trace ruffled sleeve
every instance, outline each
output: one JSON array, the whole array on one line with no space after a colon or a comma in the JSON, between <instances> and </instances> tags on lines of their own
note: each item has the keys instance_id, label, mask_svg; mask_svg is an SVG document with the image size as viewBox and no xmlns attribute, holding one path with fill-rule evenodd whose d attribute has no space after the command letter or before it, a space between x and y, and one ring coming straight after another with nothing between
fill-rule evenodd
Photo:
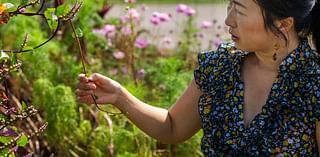
<instances>
[{"instance_id":1,"label":"ruffled sleeve","mask_svg":"<svg viewBox=\"0 0 320 157\"><path fill-rule=\"evenodd\" d=\"M218 92L222 89L224 85L229 82L230 75L232 75L232 71L230 71L234 68L232 66L233 58L230 52L230 51L235 49L234 47L230 46L230 43L224 43L220 45L216 51L210 51L200 52L198 55L198 67L195 69L194 74L195 81L201 91L205 93L209 93L213 94Z\"/></svg>"},{"instance_id":2,"label":"ruffled sleeve","mask_svg":"<svg viewBox=\"0 0 320 157\"><path fill-rule=\"evenodd\" d=\"M316 86L315 90L314 88L315 92L314 97L313 96L312 100L314 103L313 110L314 114L313 112L314 118L318 121L320 121L320 75L318 74Z\"/></svg>"},{"instance_id":3,"label":"ruffled sleeve","mask_svg":"<svg viewBox=\"0 0 320 157\"><path fill-rule=\"evenodd\" d=\"M307 78L308 78L312 79L308 82L314 82L314 84L312 88L311 88L309 93L311 93L311 98L309 98L311 101L312 114L311 118L314 120L320 121L320 67L316 65L312 65L315 66L311 69L313 70L308 70L308 73Z\"/></svg>"}]
</instances>

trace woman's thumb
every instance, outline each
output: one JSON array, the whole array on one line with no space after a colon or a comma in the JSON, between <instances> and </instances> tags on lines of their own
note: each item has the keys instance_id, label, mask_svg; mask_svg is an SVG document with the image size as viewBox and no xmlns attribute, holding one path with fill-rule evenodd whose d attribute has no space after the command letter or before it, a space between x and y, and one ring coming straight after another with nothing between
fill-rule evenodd
<instances>
[{"instance_id":1,"label":"woman's thumb","mask_svg":"<svg viewBox=\"0 0 320 157\"><path fill-rule=\"evenodd\" d=\"M108 82L110 79L98 73L96 73L92 74L92 75L89 79L90 81L98 83L108 83Z\"/></svg>"}]
</instances>

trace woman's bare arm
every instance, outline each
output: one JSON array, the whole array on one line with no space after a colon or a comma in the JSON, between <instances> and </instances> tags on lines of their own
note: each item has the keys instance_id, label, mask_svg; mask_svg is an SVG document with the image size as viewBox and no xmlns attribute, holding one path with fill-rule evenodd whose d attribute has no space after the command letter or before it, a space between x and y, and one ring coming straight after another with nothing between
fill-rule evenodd
<instances>
[{"instance_id":1,"label":"woman's bare arm","mask_svg":"<svg viewBox=\"0 0 320 157\"><path fill-rule=\"evenodd\" d=\"M200 118L198 112L198 100L202 92L198 88L194 80L192 82L187 89L174 105L168 110L149 105L139 100L130 93L117 82L100 74L94 74L89 78L82 74L78 77L80 82L76 92L78 101L89 104L94 104L91 95L93 94L97 96L96 102L100 104L112 104L123 112L133 123L150 136L164 143L177 143L185 140L189 138L199 130L201 126Z\"/></svg>"},{"instance_id":2,"label":"woman's bare arm","mask_svg":"<svg viewBox=\"0 0 320 157\"><path fill-rule=\"evenodd\" d=\"M124 89L121 95L119 105L117 105L119 109L127 113L127 117L142 130L152 137L164 143L177 143L185 140L189 138L197 132L201 128L200 122L200 118L198 112L198 100L201 93L197 87L194 80L192 82L184 93L174 105L168 110L155 107L146 104L139 100Z\"/></svg>"}]
</instances>

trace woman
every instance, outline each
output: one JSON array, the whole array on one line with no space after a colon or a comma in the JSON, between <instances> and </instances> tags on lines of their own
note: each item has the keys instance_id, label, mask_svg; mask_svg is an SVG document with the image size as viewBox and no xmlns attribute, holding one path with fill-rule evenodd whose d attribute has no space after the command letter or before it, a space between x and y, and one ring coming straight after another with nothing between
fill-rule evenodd
<instances>
[{"instance_id":1,"label":"woman","mask_svg":"<svg viewBox=\"0 0 320 157\"><path fill-rule=\"evenodd\" d=\"M99 74L95 74L90 77L79 76L80 83L76 92L80 102L92 104L91 93L99 96L97 102L101 104L111 103L125 113L129 119L150 136L165 143L178 143L189 138L202 128L204 132L201 147L205 156L320 156L320 77L319 56L316 51L311 49L306 38L311 33L315 47L319 50L320 46L320 4L314 0L231 0L228 9L228 15L225 22L230 28L233 42L221 44L217 51L204 52L199 54L199 66L195 71L194 79L179 100L168 110L154 107L144 103L133 96L117 82Z\"/></svg>"}]
</instances>

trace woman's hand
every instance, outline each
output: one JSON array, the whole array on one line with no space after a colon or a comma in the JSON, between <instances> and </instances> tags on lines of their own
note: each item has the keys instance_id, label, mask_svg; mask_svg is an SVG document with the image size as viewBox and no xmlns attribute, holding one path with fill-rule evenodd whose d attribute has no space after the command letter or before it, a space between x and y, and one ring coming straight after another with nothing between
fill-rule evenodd
<instances>
[{"instance_id":1,"label":"woman's hand","mask_svg":"<svg viewBox=\"0 0 320 157\"><path fill-rule=\"evenodd\" d=\"M94 102L92 95L96 98L96 102L99 104L116 104L118 100L120 92L121 92L121 85L117 82L107 77L96 73L89 77L87 77L83 74L80 74L78 78L79 79L79 83L76 91L77 99L79 102L89 104L93 104Z\"/></svg>"}]
</instances>

